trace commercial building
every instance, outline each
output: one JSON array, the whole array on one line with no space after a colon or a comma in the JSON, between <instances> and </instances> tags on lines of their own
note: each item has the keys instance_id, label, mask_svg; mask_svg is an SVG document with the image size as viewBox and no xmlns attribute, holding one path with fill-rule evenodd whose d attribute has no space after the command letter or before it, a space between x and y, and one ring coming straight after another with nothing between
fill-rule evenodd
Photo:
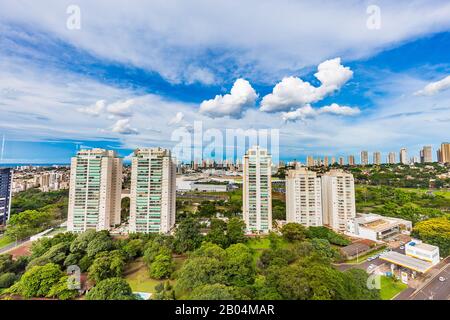
<instances>
[{"instance_id":1,"label":"commercial building","mask_svg":"<svg viewBox=\"0 0 450 320\"><path fill-rule=\"evenodd\" d=\"M423 163L429 163L433 162L432 159L432 147L430 146L424 146L422 150L420 152L420 162Z\"/></svg>"},{"instance_id":2,"label":"commercial building","mask_svg":"<svg viewBox=\"0 0 450 320\"><path fill-rule=\"evenodd\" d=\"M355 202L355 192L353 175L342 170L331 170L324 174L321 179L322 187L323 224L329 226L334 230L338 232L347 232L349 221L354 219L356 215Z\"/></svg>"},{"instance_id":3,"label":"commercial building","mask_svg":"<svg viewBox=\"0 0 450 320\"><path fill-rule=\"evenodd\" d=\"M368 165L369 163L369 158L368 151L361 151L361 160L360 158L361 162L361 165Z\"/></svg>"},{"instance_id":4,"label":"commercial building","mask_svg":"<svg viewBox=\"0 0 450 320\"><path fill-rule=\"evenodd\" d=\"M437 246L426 244L419 240L413 239L405 245L405 254L403 254L393 251L380 255L380 259L389 262L395 266L398 266L405 269L413 271L413 276L417 273L425 273L428 271L440 261L439 250Z\"/></svg>"},{"instance_id":5,"label":"commercial building","mask_svg":"<svg viewBox=\"0 0 450 320\"><path fill-rule=\"evenodd\" d=\"M70 184L68 214L68 220L67 225L68 231L79 232L83 232L88 229L103 230L108 230L112 226L120 224L121 202L122 172L122 159L118 158L114 151L101 149L94 149L90 150L80 150L75 157L71 159Z\"/></svg>"},{"instance_id":6,"label":"commercial building","mask_svg":"<svg viewBox=\"0 0 450 320\"><path fill-rule=\"evenodd\" d=\"M271 157L267 150L263 149L258 146L254 146L247 151L243 158L243 217L247 227L247 231L254 232L266 233L272 230L272 206L271 183Z\"/></svg>"},{"instance_id":7,"label":"commercial building","mask_svg":"<svg viewBox=\"0 0 450 320\"><path fill-rule=\"evenodd\" d=\"M397 218L387 217L375 214L361 214L353 220L349 220L348 227L349 232L361 238L377 241L385 241L402 233L409 233L412 229L412 225L411 221Z\"/></svg>"},{"instance_id":8,"label":"commercial building","mask_svg":"<svg viewBox=\"0 0 450 320\"><path fill-rule=\"evenodd\" d=\"M408 161L407 152L406 148L401 148L399 154L399 160L401 164L408 164Z\"/></svg>"},{"instance_id":9,"label":"commercial building","mask_svg":"<svg viewBox=\"0 0 450 320\"><path fill-rule=\"evenodd\" d=\"M377 151L378 152L374 152L373 155L373 164L378 165L382 164L381 163L381 153Z\"/></svg>"},{"instance_id":10,"label":"commercial building","mask_svg":"<svg viewBox=\"0 0 450 320\"><path fill-rule=\"evenodd\" d=\"M445 142L441 144L440 153L441 161L439 162L446 163L450 163L450 144L449 142Z\"/></svg>"},{"instance_id":11,"label":"commercial building","mask_svg":"<svg viewBox=\"0 0 450 320\"><path fill-rule=\"evenodd\" d=\"M311 226L322 226L322 208L321 185L321 180L315 172L309 171L305 168L301 168L296 170L289 170L286 179L286 216L287 222L293 222L301 224L308 227Z\"/></svg>"},{"instance_id":12,"label":"commercial building","mask_svg":"<svg viewBox=\"0 0 450 320\"><path fill-rule=\"evenodd\" d=\"M9 168L0 168L0 225L5 225L9 218L11 206L12 188L13 170Z\"/></svg>"},{"instance_id":13,"label":"commercial building","mask_svg":"<svg viewBox=\"0 0 450 320\"><path fill-rule=\"evenodd\" d=\"M142 148L134 151L132 159L130 201L130 221L129 228L130 232L149 233L169 233L175 224L176 200L176 165L172 158L169 150L160 148Z\"/></svg>"}]
</instances>

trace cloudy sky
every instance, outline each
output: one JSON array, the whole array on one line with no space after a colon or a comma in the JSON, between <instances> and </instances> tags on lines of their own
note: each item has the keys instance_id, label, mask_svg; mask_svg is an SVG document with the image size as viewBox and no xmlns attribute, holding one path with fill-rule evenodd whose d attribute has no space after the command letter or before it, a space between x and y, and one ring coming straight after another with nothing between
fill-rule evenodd
<instances>
[{"instance_id":1,"label":"cloudy sky","mask_svg":"<svg viewBox=\"0 0 450 320\"><path fill-rule=\"evenodd\" d=\"M122 1L42 0L38 1L2 0L0 4L0 138L2 143L0 163L66 163L78 148L102 147L116 149L124 158L137 146L175 147L174 133L191 134L195 121L201 121L204 130L211 129L278 129L281 159L304 159L306 155L325 156L357 155L362 150L387 152L406 147L410 156L417 155L422 145L432 145L435 151L441 142L450 140L450 3L446 1L267 1L263 0L229 1L134 0Z\"/></svg>"}]
</instances>

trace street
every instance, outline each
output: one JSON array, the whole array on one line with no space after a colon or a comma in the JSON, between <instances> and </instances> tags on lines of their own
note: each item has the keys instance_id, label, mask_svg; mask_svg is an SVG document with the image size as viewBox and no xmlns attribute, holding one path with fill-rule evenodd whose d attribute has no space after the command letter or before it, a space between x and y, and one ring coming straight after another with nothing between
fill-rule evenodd
<instances>
[{"instance_id":1,"label":"street","mask_svg":"<svg viewBox=\"0 0 450 320\"><path fill-rule=\"evenodd\" d=\"M426 283L424 287L421 288L414 293L409 297L409 300L450 300L450 263L447 263L446 267L441 270L430 282ZM444 277L445 281L441 282L438 277Z\"/></svg>"}]
</instances>

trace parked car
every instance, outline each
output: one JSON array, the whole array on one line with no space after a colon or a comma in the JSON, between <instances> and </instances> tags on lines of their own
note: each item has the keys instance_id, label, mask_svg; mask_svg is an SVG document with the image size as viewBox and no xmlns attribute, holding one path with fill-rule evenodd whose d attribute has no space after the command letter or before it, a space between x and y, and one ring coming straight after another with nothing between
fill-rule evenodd
<instances>
[{"instance_id":1,"label":"parked car","mask_svg":"<svg viewBox=\"0 0 450 320\"><path fill-rule=\"evenodd\" d=\"M447 280L442 276L440 276L439 279L440 282L443 282Z\"/></svg>"},{"instance_id":2,"label":"parked car","mask_svg":"<svg viewBox=\"0 0 450 320\"><path fill-rule=\"evenodd\" d=\"M400 249L403 250L406 248L404 246L400 246Z\"/></svg>"}]
</instances>

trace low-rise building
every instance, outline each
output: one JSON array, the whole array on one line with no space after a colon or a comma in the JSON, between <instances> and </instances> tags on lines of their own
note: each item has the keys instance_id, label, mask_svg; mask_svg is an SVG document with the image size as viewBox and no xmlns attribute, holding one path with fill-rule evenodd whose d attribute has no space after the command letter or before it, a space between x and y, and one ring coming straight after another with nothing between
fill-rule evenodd
<instances>
[{"instance_id":1,"label":"low-rise building","mask_svg":"<svg viewBox=\"0 0 450 320\"><path fill-rule=\"evenodd\" d=\"M405 254L412 257L427 261L434 265L440 262L439 247L432 245L423 243L421 240L413 239L405 245Z\"/></svg>"},{"instance_id":2,"label":"low-rise building","mask_svg":"<svg viewBox=\"0 0 450 320\"><path fill-rule=\"evenodd\" d=\"M384 241L394 237L402 233L409 233L412 229L412 222L407 220L396 218L383 216L375 214L360 214L353 220L349 220L348 227L349 232L361 238L368 239L375 241Z\"/></svg>"}]
</instances>

